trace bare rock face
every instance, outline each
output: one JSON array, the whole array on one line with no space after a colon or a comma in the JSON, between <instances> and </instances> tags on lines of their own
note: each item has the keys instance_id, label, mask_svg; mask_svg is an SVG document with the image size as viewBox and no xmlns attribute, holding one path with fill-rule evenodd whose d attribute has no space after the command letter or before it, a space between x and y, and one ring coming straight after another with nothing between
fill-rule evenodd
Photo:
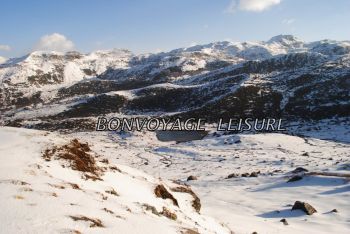
<instances>
[{"instance_id":1,"label":"bare rock face","mask_svg":"<svg viewBox=\"0 0 350 234\"><path fill-rule=\"evenodd\" d=\"M306 202L296 201L293 206L292 209L293 210L300 210L304 211L307 215L312 215L312 214L317 212L317 211L314 207L307 203Z\"/></svg>"}]
</instances>

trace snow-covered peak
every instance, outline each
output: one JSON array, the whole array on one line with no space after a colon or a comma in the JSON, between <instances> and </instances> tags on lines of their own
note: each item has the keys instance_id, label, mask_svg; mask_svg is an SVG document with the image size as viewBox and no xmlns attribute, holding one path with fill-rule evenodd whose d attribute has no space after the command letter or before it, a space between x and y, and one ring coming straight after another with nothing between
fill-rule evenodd
<instances>
[{"instance_id":1,"label":"snow-covered peak","mask_svg":"<svg viewBox=\"0 0 350 234\"><path fill-rule=\"evenodd\" d=\"M9 80L13 83L27 83L28 81L39 86L65 83L70 84L80 80L98 75L104 72L109 68L115 69L128 68L130 59L134 56L129 50L112 49L114 50L96 51L89 54L84 54L74 51L65 53L52 51L34 51L27 55L17 59L11 59L6 63L1 65L0 70L0 80Z\"/></svg>"},{"instance_id":2,"label":"snow-covered peak","mask_svg":"<svg viewBox=\"0 0 350 234\"><path fill-rule=\"evenodd\" d=\"M268 44L272 44L277 43L283 46L288 47L293 47L298 48L302 46L304 42L298 38L292 35L278 35L271 38L271 39L267 41Z\"/></svg>"},{"instance_id":3,"label":"snow-covered peak","mask_svg":"<svg viewBox=\"0 0 350 234\"><path fill-rule=\"evenodd\" d=\"M246 60L259 60L268 58L272 56L294 52L304 50L304 42L298 38L292 35L279 35L272 37L269 41L249 42L250 41L243 42L221 41L211 43L202 45L198 45L177 49L170 52L172 54L195 53L201 53L209 55L218 56L226 56L238 58Z\"/></svg>"}]
</instances>

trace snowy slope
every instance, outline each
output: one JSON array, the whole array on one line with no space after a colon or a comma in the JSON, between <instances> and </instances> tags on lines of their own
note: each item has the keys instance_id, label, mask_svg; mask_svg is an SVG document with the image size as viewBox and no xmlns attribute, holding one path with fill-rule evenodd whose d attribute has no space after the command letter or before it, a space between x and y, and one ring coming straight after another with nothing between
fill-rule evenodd
<instances>
[{"instance_id":1,"label":"snowy slope","mask_svg":"<svg viewBox=\"0 0 350 234\"><path fill-rule=\"evenodd\" d=\"M202 140L185 143L165 142L158 141L152 133L147 132L128 135L120 135L112 133L73 133L72 136L79 137L94 142L91 147L98 152L103 153L112 162L125 164L141 169L158 177L163 177L173 180L184 182L190 185L203 201L203 213L212 216L225 224L235 233L251 233L255 231L259 233L347 233L350 229L349 217L350 207L348 201L350 197L349 177L350 163L350 148L349 143L341 143L330 140L320 140L316 138L291 136L282 134L245 134L214 136L210 135ZM300 211L291 211L291 205L298 200L310 203L318 212L310 216ZM305 175L301 180L294 182L286 182L295 175L291 172L299 167L307 169L309 173L313 172L326 173L325 175ZM327 131L329 135L342 135L344 139L349 137L350 133L348 127L343 126L337 132L335 128ZM257 177L242 177L243 173L259 172ZM198 180L186 181L190 175L196 176ZM284 225L280 220L285 218L289 225ZM336 172L339 176L326 176ZM310 131L309 134L317 134L317 131ZM226 178L232 174L236 174L231 178ZM331 212L334 208L339 212Z\"/></svg>"},{"instance_id":2,"label":"snowy slope","mask_svg":"<svg viewBox=\"0 0 350 234\"><path fill-rule=\"evenodd\" d=\"M0 135L0 205L1 209L0 214L1 221L0 228L0 233L162 233L230 233L229 229L212 219L202 215L193 208L191 203L194 198L191 194L179 191L171 191L177 188L189 188L175 183L150 176L144 173L126 166L111 164L104 158L89 150L86 145L71 141L67 137L48 132L11 128L0 128ZM83 171L79 170L80 164L74 166L73 162L63 158L68 154L80 155L80 159L84 159L83 149L96 160L97 173ZM163 199L155 195L155 188L162 184L172 195L178 205L169 199ZM58 155L61 150L71 149L73 143L83 148L73 148L60 158L48 155L54 147Z\"/></svg>"}]
</instances>

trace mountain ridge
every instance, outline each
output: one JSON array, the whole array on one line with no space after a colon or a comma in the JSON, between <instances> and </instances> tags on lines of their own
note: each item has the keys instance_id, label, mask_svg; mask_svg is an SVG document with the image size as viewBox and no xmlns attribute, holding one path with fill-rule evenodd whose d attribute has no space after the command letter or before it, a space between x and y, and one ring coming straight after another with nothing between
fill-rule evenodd
<instances>
[{"instance_id":1,"label":"mountain ridge","mask_svg":"<svg viewBox=\"0 0 350 234\"><path fill-rule=\"evenodd\" d=\"M34 52L13 62L0 65L0 94L2 118L2 125L22 125L36 127L39 122L51 122L54 126L59 121L75 118L87 118L96 116L117 114L128 115L198 116L207 115L209 120L214 121L221 116L228 117L257 117L261 116L280 117L291 119L318 119L349 116L350 64L350 42L326 40L307 43L291 35L278 35L265 42L217 42L153 54L134 55L130 51L123 49L93 52L85 55L78 52L59 53L55 52Z\"/></svg>"}]
</instances>

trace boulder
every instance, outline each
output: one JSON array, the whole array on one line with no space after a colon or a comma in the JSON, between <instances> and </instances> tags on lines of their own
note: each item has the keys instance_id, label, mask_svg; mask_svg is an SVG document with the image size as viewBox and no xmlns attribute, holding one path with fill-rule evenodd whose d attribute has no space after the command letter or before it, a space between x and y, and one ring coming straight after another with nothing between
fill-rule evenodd
<instances>
[{"instance_id":1,"label":"boulder","mask_svg":"<svg viewBox=\"0 0 350 234\"><path fill-rule=\"evenodd\" d=\"M289 225L286 219L284 218L279 221L281 222L285 225Z\"/></svg>"},{"instance_id":2,"label":"boulder","mask_svg":"<svg viewBox=\"0 0 350 234\"><path fill-rule=\"evenodd\" d=\"M312 215L312 214L317 212L317 211L314 207L307 203L306 202L296 201L293 206L292 209L293 210L300 210L304 211L307 215Z\"/></svg>"}]
</instances>

